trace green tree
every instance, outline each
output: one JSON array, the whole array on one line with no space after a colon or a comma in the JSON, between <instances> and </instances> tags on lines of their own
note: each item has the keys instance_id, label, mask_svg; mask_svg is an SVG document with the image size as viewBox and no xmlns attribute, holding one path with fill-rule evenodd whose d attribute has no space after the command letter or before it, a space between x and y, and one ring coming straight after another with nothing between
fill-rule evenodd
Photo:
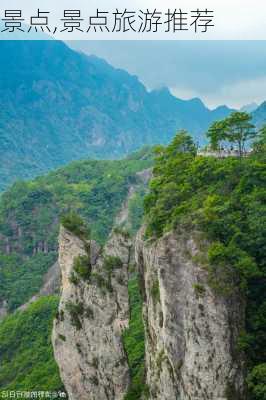
<instances>
[{"instance_id":1,"label":"green tree","mask_svg":"<svg viewBox=\"0 0 266 400\"><path fill-rule=\"evenodd\" d=\"M259 153L261 154L266 152L266 125L265 125L259 130L258 135L255 142L254 141L253 149L255 153Z\"/></svg>"},{"instance_id":2,"label":"green tree","mask_svg":"<svg viewBox=\"0 0 266 400\"><path fill-rule=\"evenodd\" d=\"M192 138L186 130L182 130L178 132L177 133L174 138L170 144L167 148L167 153L172 155L173 156L179 153L188 153L196 155L196 147L194 143Z\"/></svg>"},{"instance_id":3,"label":"green tree","mask_svg":"<svg viewBox=\"0 0 266 400\"><path fill-rule=\"evenodd\" d=\"M245 150L245 145L247 141L254 139L257 134L255 127L251 122L252 116L245 112L234 112L228 117L223 120L214 122L208 130L207 135L210 139L211 144L212 148L216 150L220 149L222 142L237 146L239 156L242 157Z\"/></svg>"},{"instance_id":4,"label":"green tree","mask_svg":"<svg viewBox=\"0 0 266 400\"><path fill-rule=\"evenodd\" d=\"M234 112L226 119L225 138L230 142L236 144L238 148L238 152L240 157L242 156L245 150L245 143L252 138L253 140L257 133L254 126L251 122L252 118L250 114L243 112Z\"/></svg>"},{"instance_id":5,"label":"green tree","mask_svg":"<svg viewBox=\"0 0 266 400\"><path fill-rule=\"evenodd\" d=\"M220 142L225 139L225 134L226 124L225 120L221 120L223 121L215 121L209 128L207 132L207 136L210 140L211 148L216 151L219 150L220 150Z\"/></svg>"}]
</instances>

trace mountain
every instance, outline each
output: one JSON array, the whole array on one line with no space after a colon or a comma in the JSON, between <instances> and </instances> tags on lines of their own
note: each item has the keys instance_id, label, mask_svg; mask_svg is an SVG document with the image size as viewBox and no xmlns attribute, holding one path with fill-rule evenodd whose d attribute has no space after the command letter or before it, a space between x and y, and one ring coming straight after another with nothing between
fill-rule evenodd
<instances>
[{"instance_id":1,"label":"mountain","mask_svg":"<svg viewBox=\"0 0 266 400\"><path fill-rule=\"evenodd\" d=\"M202 134L213 120L225 117L230 112L225 106L210 112L199 99L184 101L176 98L166 89L148 92L138 79L124 71L114 68L101 59L76 52L67 47L64 43L57 41L0 41L1 62L0 69L0 156L1 160L0 173L0 190L19 178L30 178L74 160L90 157L97 158L118 158L146 144L167 143L178 129L184 128L189 130L198 141L202 142Z\"/></svg>"},{"instance_id":2,"label":"mountain","mask_svg":"<svg viewBox=\"0 0 266 400\"><path fill-rule=\"evenodd\" d=\"M59 221L62 214L69 212L77 212L90 224L91 236L101 244L104 243L116 221L117 215L122 222L124 218L119 213L125 200L129 203L129 209L127 217L132 221L132 230L138 223L140 206L144 188L147 181L147 172L152 163L149 152L143 153L139 152L124 160L75 161L70 165L28 182L18 182L0 196L0 311L2 302L11 311L25 303L42 288L44 276L57 259L57 241Z\"/></svg>"},{"instance_id":3,"label":"mountain","mask_svg":"<svg viewBox=\"0 0 266 400\"><path fill-rule=\"evenodd\" d=\"M242 112L246 112L250 113L254 111L258 108L258 104L256 102L252 102L252 103L242 106L240 110Z\"/></svg>"},{"instance_id":4,"label":"mountain","mask_svg":"<svg viewBox=\"0 0 266 400\"><path fill-rule=\"evenodd\" d=\"M102 250L86 235L83 222L61 225L59 239L59 262L62 278L58 315L53 326L52 342L62 381L71 400L87 400L87 394L92 393L92 398L122 400L197 400L201 399L224 400L264 400L266 392L265 381L266 342L265 251L266 246L265 174L265 162L259 151L241 159L234 157L222 158L196 155L189 136L178 134L169 146L160 148L160 156L156 157L149 193L144 200L145 223L133 239L119 231L114 230ZM140 284L143 322L145 335L139 329L138 348L134 346L135 336L130 328L138 322L127 289L132 271L137 271ZM135 260L137 268L132 267Z\"/></svg>"},{"instance_id":5,"label":"mountain","mask_svg":"<svg viewBox=\"0 0 266 400\"><path fill-rule=\"evenodd\" d=\"M63 388L54 359L50 338L52 324L58 301L58 284L54 285L58 278L57 256L59 223L60 216L71 209L72 220L76 210L90 226L90 237L97 240L100 245L104 244L114 225L117 236L132 234L140 227L143 211L143 199L150 174L150 168L153 162L150 152L146 149L135 153L123 160L76 161L68 166L28 182L18 182L0 196L0 351L1 355L0 376L0 390L58 390ZM125 345L128 349L129 362L137 379L144 376L144 335L141 316L141 302L137 282L137 277L132 275L131 265L131 276L128 282L131 310L134 320L125 336ZM139 362L143 367L139 371Z\"/></svg>"},{"instance_id":6,"label":"mountain","mask_svg":"<svg viewBox=\"0 0 266 400\"><path fill-rule=\"evenodd\" d=\"M266 101L264 102L252 112L253 120L253 121L258 128L259 126L259 128L266 124Z\"/></svg>"},{"instance_id":7,"label":"mountain","mask_svg":"<svg viewBox=\"0 0 266 400\"><path fill-rule=\"evenodd\" d=\"M241 159L230 157L224 159L195 155L194 150L176 138L172 144L160 150L160 156L153 160L149 151L138 152L123 160L78 161L33 181L16 183L0 197L0 317L2 308L11 315L5 316L0 325L0 390L65 390L75 399L87 398L88 388L97 398L135 400L142 398L169 400L179 396L181 400L205 398L259 400L265 399L265 288L265 209L264 205L265 163L261 153L255 153ZM61 292L47 290L48 276L58 264L61 270ZM155 166L149 194L144 199L145 224L137 236L134 255L133 242L143 214L143 198L154 162ZM57 264L57 240L60 214L59 259ZM53 353L50 338L52 321L53 325ZM129 232L124 229L127 219L131 228ZM37 293L43 296L29 305L29 300L36 300ZM138 289L137 280L140 284L141 297ZM61 297L58 310L58 293ZM246 397L246 385L250 393ZM53 355L58 363L59 373Z\"/></svg>"}]
</instances>

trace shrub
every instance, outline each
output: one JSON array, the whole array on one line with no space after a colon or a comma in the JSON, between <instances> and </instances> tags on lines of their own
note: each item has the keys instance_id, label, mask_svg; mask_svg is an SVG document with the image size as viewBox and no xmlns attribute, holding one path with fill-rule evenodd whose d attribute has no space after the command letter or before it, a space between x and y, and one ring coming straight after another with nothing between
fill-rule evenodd
<instances>
[{"instance_id":1,"label":"shrub","mask_svg":"<svg viewBox=\"0 0 266 400\"><path fill-rule=\"evenodd\" d=\"M66 305L66 310L69 312L71 320L71 324L79 330L82 328L81 318L84 312L84 308L82 303L80 302L76 304L73 303L69 301Z\"/></svg>"},{"instance_id":2,"label":"shrub","mask_svg":"<svg viewBox=\"0 0 266 400\"><path fill-rule=\"evenodd\" d=\"M112 272L114 269L118 269L122 267L123 265L123 264L120 258L115 256L108 256L104 258L104 267L108 272Z\"/></svg>"},{"instance_id":3,"label":"shrub","mask_svg":"<svg viewBox=\"0 0 266 400\"><path fill-rule=\"evenodd\" d=\"M203 285L198 283L195 283L193 286L194 289L196 294L198 295L196 296L204 296L205 293L205 289Z\"/></svg>"},{"instance_id":4,"label":"shrub","mask_svg":"<svg viewBox=\"0 0 266 400\"><path fill-rule=\"evenodd\" d=\"M251 395L251 399L258 400L265 400L266 398L266 363L262 363L264 364L260 364L253 368L253 369L248 376L247 383L248 381L248 387Z\"/></svg>"},{"instance_id":5,"label":"shrub","mask_svg":"<svg viewBox=\"0 0 266 400\"><path fill-rule=\"evenodd\" d=\"M90 231L88 227L83 220L79 215L73 212L69 212L71 213L66 214L61 217L61 223L65 229L66 229L77 236L78 237L83 240L89 240L90 238Z\"/></svg>"},{"instance_id":6,"label":"shrub","mask_svg":"<svg viewBox=\"0 0 266 400\"><path fill-rule=\"evenodd\" d=\"M91 269L90 259L89 256L83 255L85 256L79 256L74 259L74 264L73 268L76 274L84 280L86 281L90 279Z\"/></svg>"},{"instance_id":7,"label":"shrub","mask_svg":"<svg viewBox=\"0 0 266 400\"><path fill-rule=\"evenodd\" d=\"M70 276L69 279L70 282L75 285L78 285L79 281L78 277L77 277L73 271L72 271Z\"/></svg>"}]
</instances>

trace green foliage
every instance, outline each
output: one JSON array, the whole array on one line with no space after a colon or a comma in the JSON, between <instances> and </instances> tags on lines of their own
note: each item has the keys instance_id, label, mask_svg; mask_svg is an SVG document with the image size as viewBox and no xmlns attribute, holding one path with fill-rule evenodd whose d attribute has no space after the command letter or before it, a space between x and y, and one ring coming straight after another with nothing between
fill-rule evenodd
<instances>
[{"instance_id":1,"label":"green foliage","mask_svg":"<svg viewBox=\"0 0 266 400\"><path fill-rule=\"evenodd\" d=\"M90 238L90 232L87 226L84 221L79 215L74 212L71 212L61 217L61 223L64 227L64 228L68 230L78 237L83 240L89 240Z\"/></svg>"},{"instance_id":2,"label":"green foliage","mask_svg":"<svg viewBox=\"0 0 266 400\"><path fill-rule=\"evenodd\" d=\"M93 272L91 275L91 282L95 283L99 288L104 290L108 288L109 288L107 280L100 274L96 272Z\"/></svg>"},{"instance_id":3,"label":"green foliage","mask_svg":"<svg viewBox=\"0 0 266 400\"><path fill-rule=\"evenodd\" d=\"M252 369L248 376L248 387L250 391L252 400L266 400L266 363L264 363L258 365Z\"/></svg>"},{"instance_id":4,"label":"green foliage","mask_svg":"<svg viewBox=\"0 0 266 400\"><path fill-rule=\"evenodd\" d=\"M147 228L146 233L147 238L156 238L171 230L176 230L185 234L198 231L203 233L204 242L209 243L207 251L207 261L206 265L209 271L210 284L224 296L238 288L246 298L247 303L246 320L246 332L248 339L242 343L242 349L247 355L249 371L266 362L266 266L265 262L266 246L266 193L265 154L260 146L260 151L244 158L230 157L225 159L197 156L191 149L180 149L179 142L186 140L181 136L165 149L161 148L157 155L152 180L150 184L150 192L146 197L144 203ZM262 377L257 372L256 377ZM260 400L265 399L261 395ZM244 125L249 122L245 120Z\"/></svg>"},{"instance_id":5,"label":"green foliage","mask_svg":"<svg viewBox=\"0 0 266 400\"><path fill-rule=\"evenodd\" d=\"M138 156L127 160L107 161L80 161L29 182L18 182L0 196L0 233L1 237L0 246L0 299L8 300L10 309L14 309L25 302L40 289L42 282L42 277L57 258L57 242L60 215L64 225L82 238L87 237L86 223L91 227L91 237L100 243L104 243L113 226L115 218L128 193L129 187L133 184L139 185L140 181L135 173L151 166L152 161L150 156Z\"/></svg>"},{"instance_id":6,"label":"green foliage","mask_svg":"<svg viewBox=\"0 0 266 400\"><path fill-rule=\"evenodd\" d=\"M1 357L0 372L0 384L1 390L23 390L27 391L36 390L58 390L63 388L58 369L53 357L53 353L50 335L51 335L52 325L58 305L58 299L54 296L41 298L37 301L29 306L27 310L18 312L7 317L0 323L0 353Z\"/></svg>"},{"instance_id":7,"label":"green foliage","mask_svg":"<svg viewBox=\"0 0 266 400\"><path fill-rule=\"evenodd\" d=\"M144 189L139 191L139 192L134 194L134 196L130 199L128 207L129 209L129 222L131 229L131 234L136 234L142 223L143 217L143 211L144 197L146 193Z\"/></svg>"},{"instance_id":8,"label":"green foliage","mask_svg":"<svg viewBox=\"0 0 266 400\"><path fill-rule=\"evenodd\" d=\"M69 278L69 282L75 285L78 285L80 280L79 281L79 277L72 271L70 276Z\"/></svg>"},{"instance_id":9,"label":"green foliage","mask_svg":"<svg viewBox=\"0 0 266 400\"><path fill-rule=\"evenodd\" d=\"M71 321L71 324L78 330L80 330L82 328L82 324L81 319L83 315L84 311L84 308L82 303L80 302L76 304L70 301L66 304L66 311L69 312Z\"/></svg>"},{"instance_id":10,"label":"green foliage","mask_svg":"<svg viewBox=\"0 0 266 400\"><path fill-rule=\"evenodd\" d=\"M55 252L51 252L47 254L41 253L34 255L30 258L24 258L14 253L10 255L5 255L0 252L0 299L8 299L8 307L10 311L14 310L19 306L24 303L35 294L38 292L43 282L43 277L51 265L55 262L57 257Z\"/></svg>"},{"instance_id":11,"label":"green foliage","mask_svg":"<svg viewBox=\"0 0 266 400\"><path fill-rule=\"evenodd\" d=\"M103 267L103 272L101 273L93 272L91 275L91 282L97 285L104 292L108 291L111 292L113 291L112 282L112 276L113 272L115 269L119 269L123 266L122 262L120 258L115 256L107 256L104 258ZM117 278L118 282L122 283L122 278L123 277L119 276Z\"/></svg>"},{"instance_id":12,"label":"green foliage","mask_svg":"<svg viewBox=\"0 0 266 400\"><path fill-rule=\"evenodd\" d=\"M245 143L250 140L255 138L256 134L255 127L251 122L252 116L245 112L232 112L228 117L223 120L214 122L210 127L207 134L211 141L212 148L217 150L221 147L221 143L223 143L223 147L227 143L230 145L237 145L239 157L240 155L241 157L245 150Z\"/></svg>"},{"instance_id":13,"label":"green foliage","mask_svg":"<svg viewBox=\"0 0 266 400\"><path fill-rule=\"evenodd\" d=\"M73 269L77 275L83 279L83 280L88 281L90 278L91 270L90 257L86 255L82 256L79 256L74 259L74 264Z\"/></svg>"},{"instance_id":14,"label":"green foliage","mask_svg":"<svg viewBox=\"0 0 266 400\"><path fill-rule=\"evenodd\" d=\"M189 135L187 131L183 130L180 130L175 136L172 141L167 148L167 152L173 157L177 155L177 154L188 153L195 155L196 155L196 147L191 136Z\"/></svg>"},{"instance_id":15,"label":"green foliage","mask_svg":"<svg viewBox=\"0 0 266 400\"><path fill-rule=\"evenodd\" d=\"M144 355L145 355L144 334L144 327L142 319L142 303L138 283L138 278L135 276L130 279L128 287L130 302L130 312L131 316L130 320L129 327L123 334L123 341L129 364L131 376L131 383L128 392L123 400L139 400L141 396L147 394L147 388L145 384Z\"/></svg>"},{"instance_id":16,"label":"green foliage","mask_svg":"<svg viewBox=\"0 0 266 400\"><path fill-rule=\"evenodd\" d=\"M116 269L120 269L123 265L123 264L120 258L115 256L106 256L104 259L103 266L104 272L104 276L101 275L96 273L93 274L94 278L96 278L97 285L101 288L110 292L114 291L113 290L112 283L112 275L114 270Z\"/></svg>"},{"instance_id":17,"label":"green foliage","mask_svg":"<svg viewBox=\"0 0 266 400\"><path fill-rule=\"evenodd\" d=\"M265 158L266 150L266 125L264 125L259 131L258 135L253 145L253 149L256 154L256 157L260 156Z\"/></svg>"},{"instance_id":18,"label":"green foliage","mask_svg":"<svg viewBox=\"0 0 266 400\"><path fill-rule=\"evenodd\" d=\"M121 235L125 238L127 239L130 238L130 232L128 230L127 231L123 225L118 225L113 228L113 232L119 235Z\"/></svg>"},{"instance_id":19,"label":"green foliage","mask_svg":"<svg viewBox=\"0 0 266 400\"><path fill-rule=\"evenodd\" d=\"M201 284L197 283L193 285L193 287L198 297L199 295L200 297L205 295L205 291L206 291L204 286Z\"/></svg>"},{"instance_id":20,"label":"green foliage","mask_svg":"<svg viewBox=\"0 0 266 400\"><path fill-rule=\"evenodd\" d=\"M107 256L104 258L104 262L103 266L108 272L112 272L114 269L118 269L122 267L123 265L122 261L119 257L113 256Z\"/></svg>"}]
</instances>

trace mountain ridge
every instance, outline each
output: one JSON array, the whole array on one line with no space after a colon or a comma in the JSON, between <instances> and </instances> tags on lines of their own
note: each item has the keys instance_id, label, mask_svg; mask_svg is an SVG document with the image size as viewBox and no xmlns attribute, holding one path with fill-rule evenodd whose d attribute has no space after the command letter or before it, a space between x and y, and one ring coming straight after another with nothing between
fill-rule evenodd
<instances>
[{"instance_id":1,"label":"mountain ridge","mask_svg":"<svg viewBox=\"0 0 266 400\"><path fill-rule=\"evenodd\" d=\"M136 150L144 145L167 144L178 129L188 129L200 143L204 143L203 134L213 120L224 117L231 111L226 108L211 111L199 100L179 100L168 91L160 91L156 90L149 92L137 77L123 70L114 68L105 61L97 57L75 52L61 42L53 41L1 41L0 51L3 56L3 61L0 67L0 155L2 162L0 169L0 190L4 189L17 179L28 179L77 159L93 158L97 159L110 158L119 158Z\"/></svg>"}]
</instances>

